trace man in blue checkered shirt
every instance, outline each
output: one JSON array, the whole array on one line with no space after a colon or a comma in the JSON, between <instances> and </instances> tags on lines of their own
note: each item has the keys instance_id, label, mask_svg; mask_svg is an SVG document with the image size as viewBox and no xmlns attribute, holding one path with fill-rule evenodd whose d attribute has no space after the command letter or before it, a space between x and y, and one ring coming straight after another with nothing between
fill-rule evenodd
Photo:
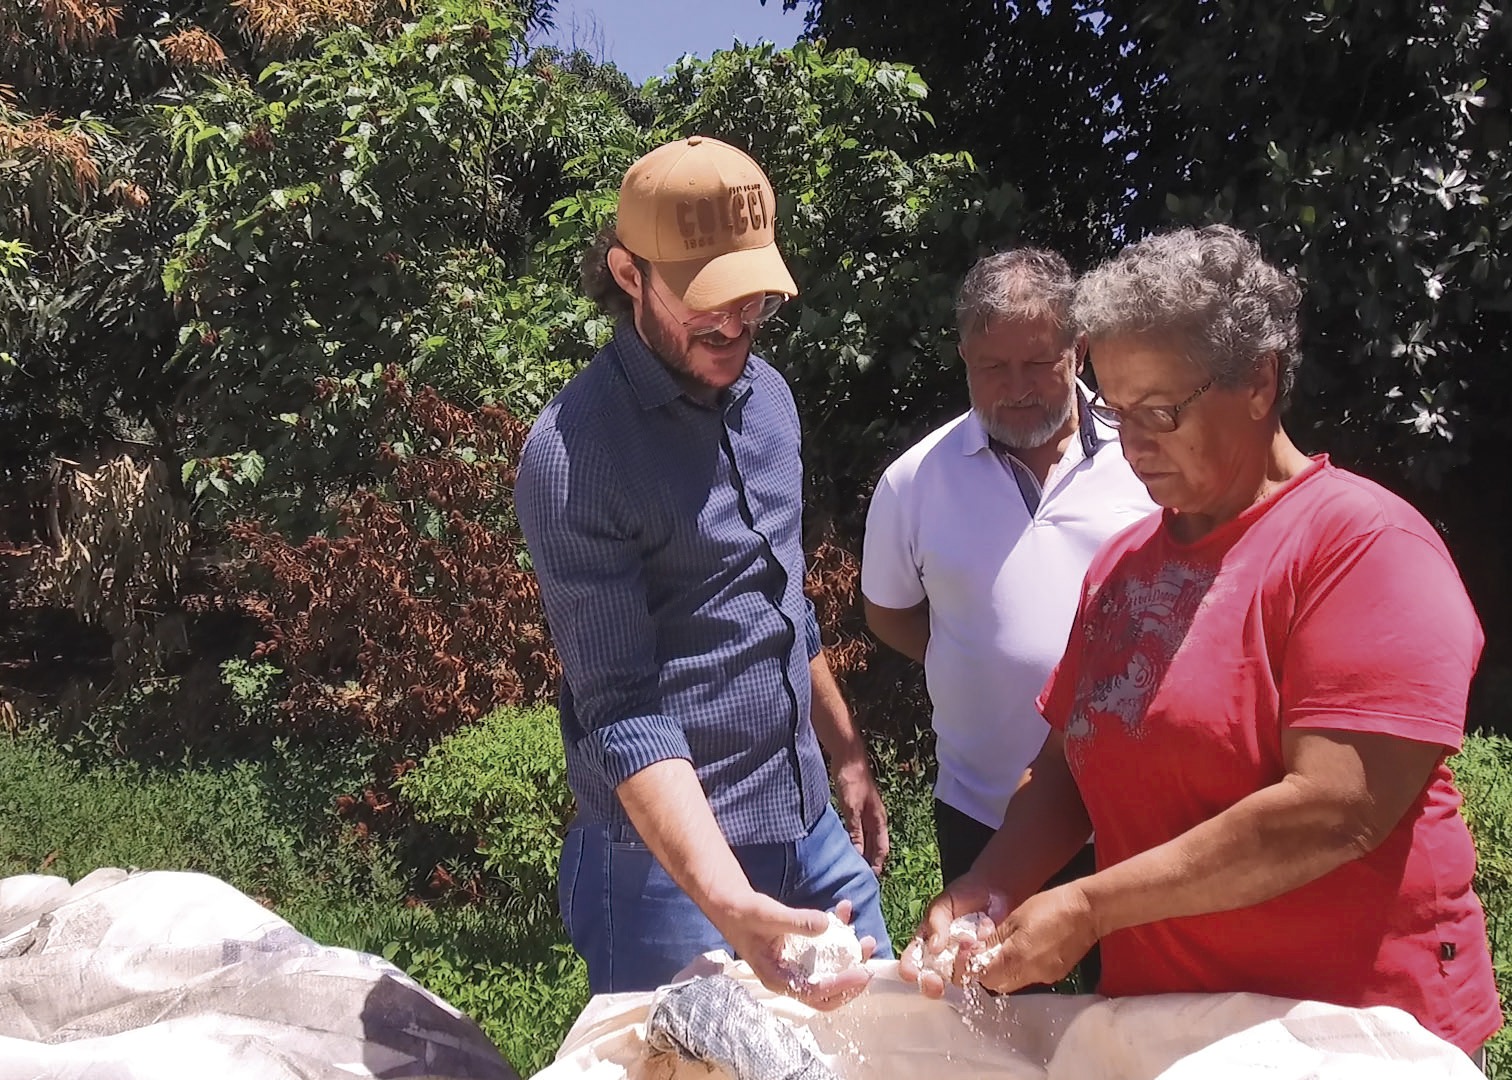
<instances>
[{"instance_id":1,"label":"man in blue checkered shirt","mask_svg":"<svg viewBox=\"0 0 1512 1080\"><path fill-rule=\"evenodd\" d=\"M570 782L579 808L561 854L559 904L574 946L586 960L593 993L661 986L700 953L722 948L747 961L766 985L824 1008L839 1005L865 988L864 969L812 980L795 977L778 956L786 934L817 934L833 909L884 957L892 955L880 909L877 876L888 852L885 813L864 749L823 655L813 609L803 594L801 433L790 390L778 372L750 352L752 330L797 291L775 244L773 190L759 166L744 153L714 139L694 137L661 147L634 163L623 180L617 221L584 256L587 293L619 320L613 340L546 408L530 433L517 476L516 505L564 672L560 714ZM845 821L830 804L831 776Z\"/></svg>"}]
</instances>

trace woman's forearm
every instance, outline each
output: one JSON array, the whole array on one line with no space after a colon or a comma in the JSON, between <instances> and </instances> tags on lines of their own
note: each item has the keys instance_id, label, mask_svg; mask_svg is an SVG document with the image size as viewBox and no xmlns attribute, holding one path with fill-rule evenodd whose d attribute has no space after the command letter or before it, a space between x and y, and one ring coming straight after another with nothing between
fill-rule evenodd
<instances>
[{"instance_id":1,"label":"woman's forearm","mask_svg":"<svg viewBox=\"0 0 1512 1080\"><path fill-rule=\"evenodd\" d=\"M1258 791L1183 834L1079 882L1087 898L1099 937L1119 929L1165 919L1232 910L1256 905L1300 887L1373 850L1391 832L1420 795L1444 751L1439 747L1389 737L1290 732L1285 740L1292 770L1282 780Z\"/></svg>"},{"instance_id":2,"label":"woman's forearm","mask_svg":"<svg viewBox=\"0 0 1512 1080\"><path fill-rule=\"evenodd\" d=\"M1079 790L1063 754L1061 735L1052 732L1035 760L1025 772L1006 810L1003 824L973 864L972 873L984 879L991 887L1003 892L1013 907L1042 888L1048 879L1063 868L1087 842L1092 827Z\"/></svg>"}]
</instances>

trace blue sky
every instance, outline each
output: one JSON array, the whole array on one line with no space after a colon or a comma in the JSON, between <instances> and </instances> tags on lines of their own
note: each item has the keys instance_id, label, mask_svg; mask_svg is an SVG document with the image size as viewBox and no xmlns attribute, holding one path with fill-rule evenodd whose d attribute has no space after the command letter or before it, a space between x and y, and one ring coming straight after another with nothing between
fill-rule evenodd
<instances>
[{"instance_id":1,"label":"blue sky","mask_svg":"<svg viewBox=\"0 0 1512 1080\"><path fill-rule=\"evenodd\" d=\"M746 44L767 38L784 47L792 44L803 30L803 10L783 14L780 0L769 0L764 6L757 0L559 0L552 42L570 48L574 43L600 58L612 61L636 83L659 74L686 51L705 58L716 49L728 48L737 37Z\"/></svg>"}]
</instances>

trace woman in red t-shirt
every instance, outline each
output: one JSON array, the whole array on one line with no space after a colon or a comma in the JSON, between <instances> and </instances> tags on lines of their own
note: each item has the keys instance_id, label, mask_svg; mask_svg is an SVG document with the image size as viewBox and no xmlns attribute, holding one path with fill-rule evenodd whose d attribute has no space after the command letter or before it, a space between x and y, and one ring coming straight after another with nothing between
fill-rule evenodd
<instances>
[{"instance_id":1,"label":"woman in red t-shirt","mask_svg":"<svg viewBox=\"0 0 1512 1080\"><path fill-rule=\"evenodd\" d=\"M918 930L930 951L941 947L953 917L984 909L995 892L1012 908L993 939L1002 946L979 978L997 991L1061 979L1094 942L1102 942L1104 995L1245 991L1354 1006L1395 1005L1474 1057L1502 1023L1481 906L1470 888L1475 856L1445 757L1460 748L1470 682L1484 638L1449 552L1420 513L1381 487L1297 450L1279 421L1298 363L1298 287L1236 230L1218 226L1163 234L1132 245L1080 283L1073 316L1088 336L1101 394L1093 411L1119 429L1123 453L1163 511L1113 537L1090 566L1066 652L1039 700L1052 732L1009 807L1001 829L968 873L947 886ZM1037 892L1095 829L1099 872L1072 884ZM937 994L944 984L905 957L903 972Z\"/></svg>"}]
</instances>

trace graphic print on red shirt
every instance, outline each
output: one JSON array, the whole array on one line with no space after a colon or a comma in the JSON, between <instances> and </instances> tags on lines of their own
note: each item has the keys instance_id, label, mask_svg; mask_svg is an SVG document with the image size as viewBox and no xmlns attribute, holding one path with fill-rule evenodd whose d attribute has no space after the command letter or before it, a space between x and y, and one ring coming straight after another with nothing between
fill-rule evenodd
<instances>
[{"instance_id":1,"label":"graphic print on red shirt","mask_svg":"<svg viewBox=\"0 0 1512 1080\"><path fill-rule=\"evenodd\" d=\"M1217 576L1215 567L1178 559L1157 568L1151 578L1126 577L1102 590L1096 600L1094 625L1101 638L1090 644L1089 651L1115 658L1110 671L1078 697L1087 707L1072 718L1066 729L1068 756L1080 750L1093 729L1116 722L1130 738L1142 738L1145 714L1201 603Z\"/></svg>"}]
</instances>

